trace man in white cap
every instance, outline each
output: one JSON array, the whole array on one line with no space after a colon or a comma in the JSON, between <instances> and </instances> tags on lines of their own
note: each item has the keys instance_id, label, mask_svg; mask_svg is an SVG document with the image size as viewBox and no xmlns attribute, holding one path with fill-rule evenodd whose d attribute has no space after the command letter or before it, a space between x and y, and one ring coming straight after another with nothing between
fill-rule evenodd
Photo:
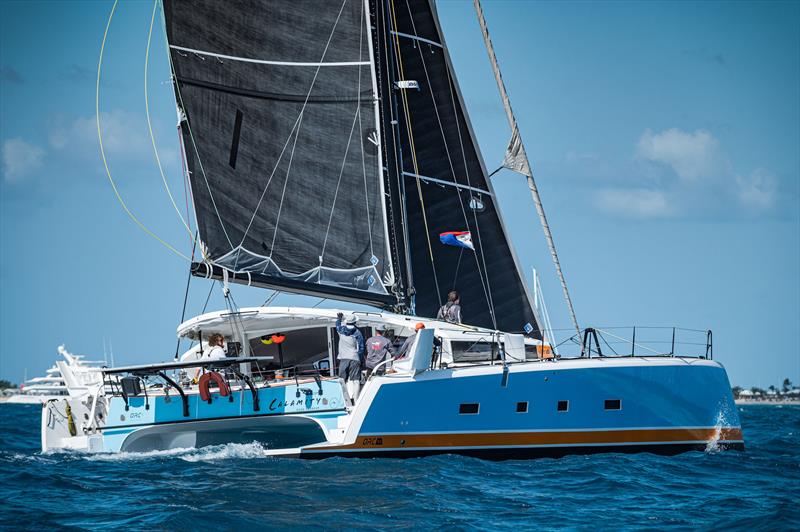
<instances>
[{"instance_id":1,"label":"man in white cap","mask_svg":"<svg viewBox=\"0 0 800 532\"><path fill-rule=\"evenodd\" d=\"M345 325L342 325L343 313L337 313L336 330L339 334L338 353L337 359L339 364L338 375L344 381L350 401L354 405L360 390L361 370L365 355L365 342L362 332L356 327L357 317L353 314L349 315L345 321Z\"/></svg>"}]
</instances>

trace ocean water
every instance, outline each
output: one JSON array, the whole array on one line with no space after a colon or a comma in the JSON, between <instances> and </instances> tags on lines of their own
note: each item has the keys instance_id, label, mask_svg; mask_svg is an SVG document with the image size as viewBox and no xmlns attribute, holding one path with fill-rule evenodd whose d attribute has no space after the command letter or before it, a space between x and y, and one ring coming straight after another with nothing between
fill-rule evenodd
<instances>
[{"instance_id":1,"label":"ocean water","mask_svg":"<svg viewBox=\"0 0 800 532\"><path fill-rule=\"evenodd\" d=\"M747 447L745 452L721 451L711 444L707 450L674 456L609 454L523 461L492 462L449 455L415 459L330 459L319 461L267 458L258 444L233 445L142 454L90 455L72 453L42 454L39 450L40 406L0 405L0 528L13 530L58 528L191 530L201 527L218 530L315 528L319 529L476 529L499 530L540 529L668 529L800 530L800 406L739 406Z\"/></svg>"}]
</instances>

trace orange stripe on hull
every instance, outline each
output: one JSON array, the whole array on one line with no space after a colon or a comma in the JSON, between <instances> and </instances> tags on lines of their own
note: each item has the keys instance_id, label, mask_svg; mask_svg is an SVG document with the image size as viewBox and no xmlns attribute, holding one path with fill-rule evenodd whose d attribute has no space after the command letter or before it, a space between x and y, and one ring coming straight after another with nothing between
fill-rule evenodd
<instances>
[{"instance_id":1,"label":"orange stripe on hull","mask_svg":"<svg viewBox=\"0 0 800 532\"><path fill-rule=\"evenodd\" d=\"M361 449L370 449L374 450L389 449L443 447L530 446L555 445L598 445L664 443L677 442L705 442L716 440L723 442L743 442L741 428L693 428L691 429L642 429L586 431L508 433L480 433L381 435L359 436L354 444L307 449L307 451L323 451Z\"/></svg>"}]
</instances>

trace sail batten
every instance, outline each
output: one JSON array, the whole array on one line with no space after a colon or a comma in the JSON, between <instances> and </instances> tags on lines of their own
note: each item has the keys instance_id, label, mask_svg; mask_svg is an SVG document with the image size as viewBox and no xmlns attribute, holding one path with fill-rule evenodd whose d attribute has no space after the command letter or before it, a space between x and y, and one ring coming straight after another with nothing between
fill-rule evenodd
<instances>
[{"instance_id":1,"label":"sail batten","mask_svg":"<svg viewBox=\"0 0 800 532\"><path fill-rule=\"evenodd\" d=\"M169 49L178 50L195 54L223 59L259 64L282 66L313 67L332 67L355 66L370 66L370 61L355 61L333 62L303 62L281 61L275 61L233 56L206 51L188 48L170 44Z\"/></svg>"}]
</instances>

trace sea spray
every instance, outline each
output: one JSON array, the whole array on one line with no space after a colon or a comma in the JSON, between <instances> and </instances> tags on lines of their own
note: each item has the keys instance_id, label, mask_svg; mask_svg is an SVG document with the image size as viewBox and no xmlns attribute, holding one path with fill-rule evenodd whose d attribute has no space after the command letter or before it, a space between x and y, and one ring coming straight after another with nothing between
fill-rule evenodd
<instances>
[{"instance_id":1,"label":"sea spray","mask_svg":"<svg viewBox=\"0 0 800 532\"><path fill-rule=\"evenodd\" d=\"M734 410L732 411L728 402L723 401L719 404L714 427L714 432L711 439L707 443L705 450L706 453L717 453L725 448L719 445L723 429L739 424L738 415Z\"/></svg>"}]
</instances>

